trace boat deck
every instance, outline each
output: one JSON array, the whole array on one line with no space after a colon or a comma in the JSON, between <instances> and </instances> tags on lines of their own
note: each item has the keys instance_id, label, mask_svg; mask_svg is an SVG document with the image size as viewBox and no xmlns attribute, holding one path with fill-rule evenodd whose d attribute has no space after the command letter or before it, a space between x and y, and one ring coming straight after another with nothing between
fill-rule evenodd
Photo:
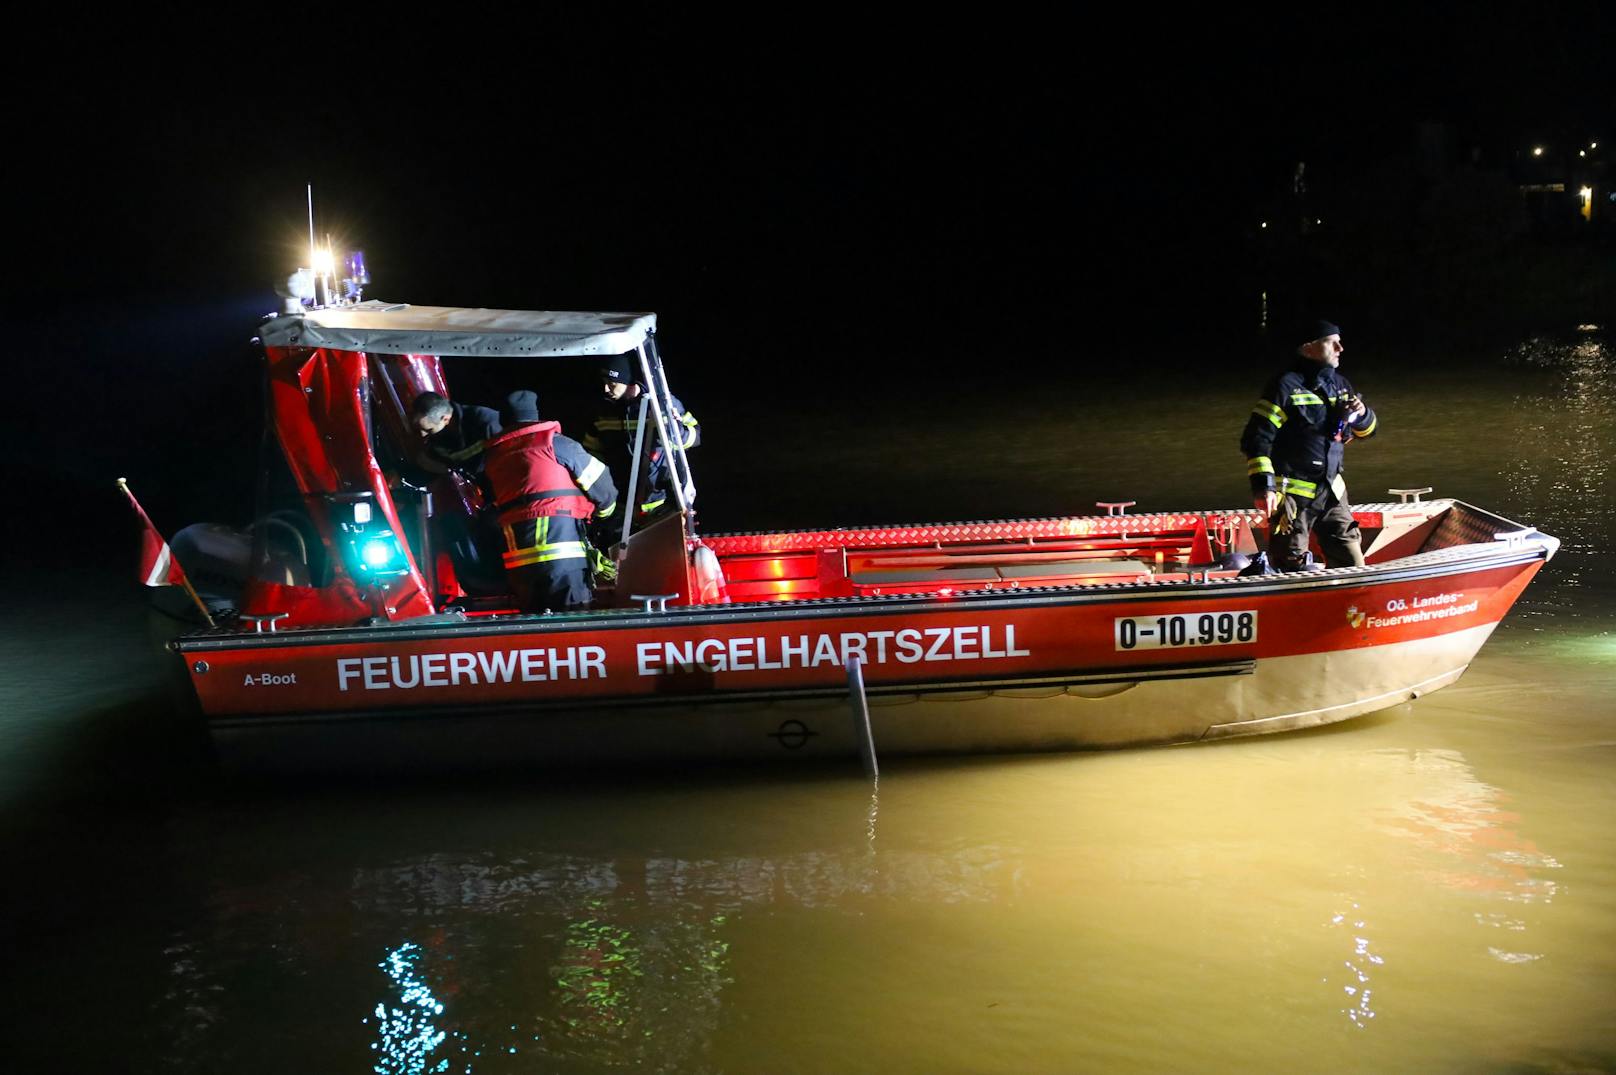
<instances>
[{"instance_id":1,"label":"boat deck","mask_svg":"<svg viewBox=\"0 0 1616 1075\"><path fill-rule=\"evenodd\" d=\"M731 601L788 601L828 597L886 596L891 594L1214 579L1234 576L1232 553L1255 554L1266 520L1254 509L1181 513L1114 515L796 532L718 534L701 539L717 556ZM1452 501L1365 505L1355 509L1370 564L1466 540L1491 540L1496 526L1473 519L1479 532L1470 535Z\"/></svg>"}]
</instances>

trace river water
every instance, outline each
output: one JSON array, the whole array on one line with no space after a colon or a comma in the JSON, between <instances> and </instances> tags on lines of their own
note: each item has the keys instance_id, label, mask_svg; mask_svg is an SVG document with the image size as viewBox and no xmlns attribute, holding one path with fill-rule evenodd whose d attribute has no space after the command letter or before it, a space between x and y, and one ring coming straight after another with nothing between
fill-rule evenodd
<instances>
[{"instance_id":1,"label":"river water","mask_svg":"<svg viewBox=\"0 0 1616 1075\"><path fill-rule=\"evenodd\" d=\"M1616 643L1615 348L1603 330L1570 330L1442 352L1434 346L1342 364L1381 413L1381 436L1351 450L1353 500L1381 500L1387 487L1429 485L1559 536L1565 544L1456 686L1386 712L1314 732L1180 748L1026 757L885 760L878 790L847 768L643 774L540 774L495 780L239 787L212 769L203 742L164 699L141 603L116 552L88 573L16 579L0 619L0 803L4 807L5 1053L16 1070L238 1072L1160 1072L1576 1072L1616 1070ZM1081 512L1095 500L1138 499L1140 511L1239 504L1244 470L1232 443L1268 368L1185 366L1136 354L1110 380L883 409L881 426L822 437L824 414L739 409L703 415L708 440L697 460L711 529Z\"/></svg>"}]
</instances>

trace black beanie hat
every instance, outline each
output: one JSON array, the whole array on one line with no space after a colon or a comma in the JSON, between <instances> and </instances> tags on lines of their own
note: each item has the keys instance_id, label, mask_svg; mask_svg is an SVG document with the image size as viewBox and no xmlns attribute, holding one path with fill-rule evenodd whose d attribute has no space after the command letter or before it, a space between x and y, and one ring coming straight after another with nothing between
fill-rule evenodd
<instances>
[{"instance_id":1,"label":"black beanie hat","mask_svg":"<svg viewBox=\"0 0 1616 1075\"><path fill-rule=\"evenodd\" d=\"M1332 335L1340 335L1341 329L1331 322L1324 320L1315 320L1304 323L1302 327L1302 338L1300 342L1304 344L1320 340Z\"/></svg>"},{"instance_id":2,"label":"black beanie hat","mask_svg":"<svg viewBox=\"0 0 1616 1075\"><path fill-rule=\"evenodd\" d=\"M517 390L508 394L501 409L501 421L504 426L509 426L540 421L536 393L530 390Z\"/></svg>"},{"instance_id":3,"label":"black beanie hat","mask_svg":"<svg viewBox=\"0 0 1616 1075\"><path fill-rule=\"evenodd\" d=\"M601 374L602 380L625 384L631 384L636 382L634 363L630 355L622 355L604 360L601 366Z\"/></svg>"}]
</instances>

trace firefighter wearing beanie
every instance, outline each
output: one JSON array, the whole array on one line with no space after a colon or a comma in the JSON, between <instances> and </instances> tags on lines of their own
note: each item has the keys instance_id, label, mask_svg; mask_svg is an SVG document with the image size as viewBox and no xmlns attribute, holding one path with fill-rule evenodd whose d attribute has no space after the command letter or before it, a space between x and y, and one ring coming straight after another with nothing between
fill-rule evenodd
<instances>
[{"instance_id":1,"label":"firefighter wearing beanie","mask_svg":"<svg viewBox=\"0 0 1616 1075\"><path fill-rule=\"evenodd\" d=\"M1308 565L1310 536L1316 536L1327 567L1363 566L1360 532L1348 502L1343 466L1345 445L1376 433L1377 417L1338 370L1343 349L1340 328L1326 320L1309 323L1297 336L1302 339L1291 366L1269 381L1246 424L1241 440L1255 505L1269 521L1269 560L1278 571L1296 571Z\"/></svg>"},{"instance_id":2,"label":"firefighter wearing beanie","mask_svg":"<svg viewBox=\"0 0 1616 1075\"><path fill-rule=\"evenodd\" d=\"M641 399L648 390L639 380L633 353L608 359L601 365L602 407L583 439L584 448L608 461L619 489L625 489L639 421ZM635 486L636 512L647 517L665 507L669 500L670 467L665 447L658 442L655 424L648 409L643 451L647 465L642 469ZM687 411L679 399L670 394L669 436L678 438L682 447L687 450L700 443L700 428L695 416Z\"/></svg>"},{"instance_id":3,"label":"firefighter wearing beanie","mask_svg":"<svg viewBox=\"0 0 1616 1075\"><path fill-rule=\"evenodd\" d=\"M492 489L504 542L503 558L506 574L520 608L525 612L560 611L588 606L592 596L586 528L590 519L611 516L616 509L617 494L609 469L576 442L561 434L560 423L540 421L535 393L524 390L509 394L500 413L503 432L485 445L485 475Z\"/></svg>"}]
</instances>

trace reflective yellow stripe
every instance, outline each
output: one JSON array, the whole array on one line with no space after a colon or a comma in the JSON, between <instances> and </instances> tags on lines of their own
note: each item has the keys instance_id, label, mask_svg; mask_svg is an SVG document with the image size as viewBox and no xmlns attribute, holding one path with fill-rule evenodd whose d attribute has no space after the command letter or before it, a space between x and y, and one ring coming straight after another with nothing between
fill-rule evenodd
<instances>
[{"instance_id":1,"label":"reflective yellow stripe","mask_svg":"<svg viewBox=\"0 0 1616 1075\"><path fill-rule=\"evenodd\" d=\"M606 469L604 464L599 459L591 459L590 463L577 478L577 483L581 489L587 491Z\"/></svg>"},{"instance_id":2,"label":"reflective yellow stripe","mask_svg":"<svg viewBox=\"0 0 1616 1075\"><path fill-rule=\"evenodd\" d=\"M624 419L610 418L599 418L594 421L594 430L598 431L625 432L635 432L639 427L639 420L635 418ZM690 415L686 414L678 419L684 425L694 428L697 423Z\"/></svg>"},{"instance_id":3,"label":"reflective yellow stripe","mask_svg":"<svg viewBox=\"0 0 1616 1075\"><path fill-rule=\"evenodd\" d=\"M550 524L550 517L542 516L535 519L535 544L530 547L517 547L512 527L505 527L508 548L502 555L504 566L508 568L525 566L562 559L581 558L586 557L586 546L583 541L575 540L552 542L546 541Z\"/></svg>"},{"instance_id":4,"label":"reflective yellow stripe","mask_svg":"<svg viewBox=\"0 0 1616 1075\"><path fill-rule=\"evenodd\" d=\"M445 453L447 458L453 461L462 461L472 458L484 451L485 441L478 441L461 450Z\"/></svg>"},{"instance_id":5,"label":"reflective yellow stripe","mask_svg":"<svg viewBox=\"0 0 1616 1075\"><path fill-rule=\"evenodd\" d=\"M666 501L667 494L663 493L655 499L644 502L640 505L640 511L647 512L655 509L663 505Z\"/></svg>"},{"instance_id":6,"label":"reflective yellow stripe","mask_svg":"<svg viewBox=\"0 0 1616 1075\"><path fill-rule=\"evenodd\" d=\"M1324 401L1314 393L1307 391L1299 391L1293 392L1290 398L1290 402L1297 405L1315 405L1324 406Z\"/></svg>"},{"instance_id":7,"label":"reflective yellow stripe","mask_svg":"<svg viewBox=\"0 0 1616 1075\"><path fill-rule=\"evenodd\" d=\"M594 430L602 432L617 432L632 433L637 431L640 424L637 418L620 419L616 418L597 418L594 423ZM691 446L695 438L698 423L694 417L687 412L679 416L678 422L690 430L690 437L682 446L687 447ZM590 441L587 437L584 443L586 448L590 448Z\"/></svg>"},{"instance_id":8,"label":"reflective yellow stripe","mask_svg":"<svg viewBox=\"0 0 1616 1075\"><path fill-rule=\"evenodd\" d=\"M1253 410L1253 414L1264 418L1271 422L1276 428L1282 427L1286 420L1286 416L1281 408L1266 400L1259 400Z\"/></svg>"},{"instance_id":9,"label":"reflective yellow stripe","mask_svg":"<svg viewBox=\"0 0 1616 1075\"><path fill-rule=\"evenodd\" d=\"M615 512L617 505L615 501L605 508L595 512L595 518L604 519L612 516Z\"/></svg>"},{"instance_id":10,"label":"reflective yellow stripe","mask_svg":"<svg viewBox=\"0 0 1616 1075\"><path fill-rule=\"evenodd\" d=\"M1258 456L1248 460L1247 476L1258 474L1271 474L1275 472L1270 457Z\"/></svg>"},{"instance_id":11,"label":"reflective yellow stripe","mask_svg":"<svg viewBox=\"0 0 1616 1075\"><path fill-rule=\"evenodd\" d=\"M1353 435L1360 438L1370 436L1374 431L1378 422L1378 418L1373 418L1368 426L1361 430L1353 429Z\"/></svg>"},{"instance_id":12,"label":"reflective yellow stripe","mask_svg":"<svg viewBox=\"0 0 1616 1075\"><path fill-rule=\"evenodd\" d=\"M533 548L511 551L503 554L504 566L508 568L524 566L563 559L583 558L587 555L584 543L580 541L551 543Z\"/></svg>"},{"instance_id":13,"label":"reflective yellow stripe","mask_svg":"<svg viewBox=\"0 0 1616 1075\"><path fill-rule=\"evenodd\" d=\"M1292 477L1280 477L1279 482L1279 491L1306 498L1311 498L1317 495L1318 487L1316 483Z\"/></svg>"}]
</instances>

